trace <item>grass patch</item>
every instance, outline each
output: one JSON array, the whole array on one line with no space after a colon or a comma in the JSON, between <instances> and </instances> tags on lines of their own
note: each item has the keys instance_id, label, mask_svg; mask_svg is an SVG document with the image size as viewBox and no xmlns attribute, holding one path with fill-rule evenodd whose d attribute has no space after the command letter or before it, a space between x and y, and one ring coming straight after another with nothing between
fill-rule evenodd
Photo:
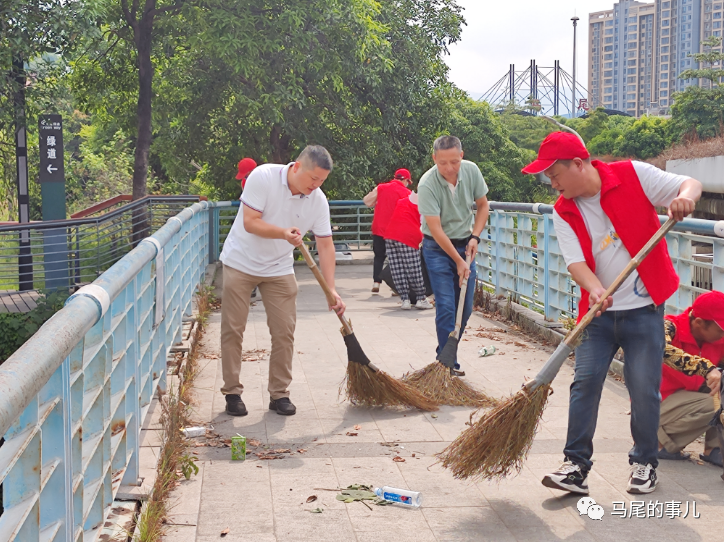
<instances>
[{"instance_id":1,"label":"grass patch","mask_svg":"<svg viewBox=\"0 0 724 542\"><path fill-rule=\"evenodd\" d=\"M155 542L161 539L165 530L168 511L167 503L170 492L176 487L182 477L186 479L199 471L195 463L196 459L188 450L188 443L181 430L189 424L190 406L193 400L192 387L198 373L197 348L206 323L213 307L214 299L211 287L200 285L196 295L196 305L198 311L194 345L179 375L179 386L177 392L172 389L159 397L162 410L160 423L162 427L161 452L157 469L157 477L149 498L144 504L137 519L136 530L133 542Z\"/></svg>"}]
</instances>

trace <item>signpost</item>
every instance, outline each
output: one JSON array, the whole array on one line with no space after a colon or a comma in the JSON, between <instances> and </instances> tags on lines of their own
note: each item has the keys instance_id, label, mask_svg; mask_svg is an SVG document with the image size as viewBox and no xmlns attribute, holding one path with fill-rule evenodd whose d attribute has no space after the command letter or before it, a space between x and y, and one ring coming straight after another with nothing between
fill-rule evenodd
<instances>
[{"instance_id":1,"label":"signpost","mask_svg":"<svg viewBox=\"0 0 724 542\"><path fill-rule=\"evenodd\" d=\"M66 200L65 187L62 119L61 115L41 115L39 120L40 160L39 181L41 185L42 211L42 220L66 220ZM69 260L68 241L65 228L44 230L44 250L45 288L67 288L69 284Z\"/></svg>"}]
</instances>

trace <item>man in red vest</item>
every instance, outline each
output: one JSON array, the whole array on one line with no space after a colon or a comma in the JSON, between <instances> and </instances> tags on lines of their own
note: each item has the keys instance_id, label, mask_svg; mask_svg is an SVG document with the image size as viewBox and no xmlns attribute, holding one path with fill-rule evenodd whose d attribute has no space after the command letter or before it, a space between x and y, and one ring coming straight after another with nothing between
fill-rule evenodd
<instances>
[{"instance_id":1,"label":"man in red vest","mask_svg":"<svg viewBox=\"0 0 724 542\"><path fill-rule=\"evenodd\" d=\"M658 432L659 446L658 459L686 460L690 454L681 452L686 446L705 433L705 450L700 459L722 467L722 456L717 429L708 425L715 413L713 395L719 393L721 373L716 365L724 365L724 294L716 290L700 295L683 314L665 316L666 345L662 375L660 422Z\"/></svg>"},{"instance_id":2,"label":"man in red vest","mask_svg":"<svg viewBox=\"0 0 724 542\"><path fill-rule=\"evenodd\" d=\"M411 175L407 169L401 168L396 171L393 179L389 182L380 184L363 198L364 204L368 207L374 208L374 215L372 225L372 231L374 258L373 271L373 293L379 292L379 288L382 281L381 275L386 255L386 247L384 234L397 204L398 200L409 196L411 192L408 187L412 184Z\"/></svg>"},{"instance_id":3,"label":"man in red vest","mask_svg":"<svg viewBox=\"0 0 724 542\"><path fill-rule=\"evenodd\" d=\"M576 367L570 394L567 442L564 449L565 459L560 468L542 479L545 486L588 495L587 475L592 466L593 440L602 390L611 361L620 346L625 352L624 376L631 400L631 429L634 445L629 454L631 469L627 491L634 494L651 493L656 485L661 368L664 352L664 302L677 290L679 282L667 250L663 239L603 307L586 331L583 342L575 349ZM597 303L614 280L659 228L660 223L655 206L668 207L669 215L680 221L693 211L701 193L701 183L693 179L664 172L646 163L626 161L611 163L592 161L584 144L576 135L564 132L549 134L541 145L537 160L522 170L530 175L545 172L560 195L555 205L553 221L560 249L572 277L582 290L578 314L579 321L593 304Z\"/></svg>"}]
</instances>

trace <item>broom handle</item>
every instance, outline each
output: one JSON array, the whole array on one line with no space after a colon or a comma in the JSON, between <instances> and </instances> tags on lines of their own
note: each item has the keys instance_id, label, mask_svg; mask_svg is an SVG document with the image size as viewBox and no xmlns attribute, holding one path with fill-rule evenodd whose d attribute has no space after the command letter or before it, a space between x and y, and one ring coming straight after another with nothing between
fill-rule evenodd
<instances>
[{"instance_id":1,"label":"broom handle","mask_svg":"<svg viewBox=\"0 0 724 542\"><path fill-rule=\"evenodd\" d=\"M463 312L464 306L464 302L467 288L468 284L468 280L465 280L462 285L460 290L460 294L454 330L451 335L455 334L455 339L459 338ZM472 258L469 254L466 258L466 264L469 269L472 259Z\"/></svg>"},{"instance_id":2,"label":"broom handle","mask_svg":"<svg viewBox=\"0 0 724 542\"><path fill-rule=\"evenodd\" d=\"M303 243L297 248L299 248L305 260L324 292L330 306L335 305L336 304L336 300L329 286L305 244ZM344 335L349 335L353 333L353 330L350 323L344 316L345 315L337 315L343 326L344 330Z\"/></svg>"},{"instance_id":3,"label":"broom handle","mask_svg":"<svg viewBox=\"0 0 724 542\"><path fill-rule=\"evenodd\" d=\"M583 318L567 337L565 340L566 345L571 345L575 344L580 336L596 315L603 305L607 298L611 296L657 245L674 226L677 223L675 219L669 218L657 231L654 235L638 253L618 276L608 288L599 302L592 306Z\"/></svg>"}]
</instances>

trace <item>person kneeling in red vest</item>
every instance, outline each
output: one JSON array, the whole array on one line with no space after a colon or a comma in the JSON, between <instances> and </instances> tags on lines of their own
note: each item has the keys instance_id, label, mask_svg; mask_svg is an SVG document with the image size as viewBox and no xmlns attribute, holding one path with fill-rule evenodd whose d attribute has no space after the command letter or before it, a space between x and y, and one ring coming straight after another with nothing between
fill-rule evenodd
<instances>
[{"instance_id":1,"label":"person kneeling in red vest","mask_svg":"<svg viewBox=\"0 0 724 542\"><path fill-rule=\"evenodd\" d=\"M593 441L602 391L610 364L619 347L625 352L624 376L631 400L631 429L634 445L629 454L630 473L627 491L634 494L650 493L656 488L658 462L659 392L664 351L664 302L678 289L679 281L667 251L666 242L662 240L605 304L586 330L583 341L575 350L575 371L570 393L567 440L564 450L565 460L557 471L545 476L542 481L545 486L581 494L589 494L587 475L592 466ZM701 197L701 183L693 179L664 172L646 163L626 161L611 163L593 161L581 140L575 134L556 132L546 137L539 150L538 159L524 169L523 173L536 174L544 171L560 194L554 208L553 221L559 247L572 277L581 288L578 321L597 303L614 280L661 226L654 206L668 207L669 215L680 221L694 210L695 202Z\"/></svg>"},{"instance_id":2,"label":"person kneeling in red vest","mask_svg":"<svg viewBox=\"0 0 724 542\"><path fill-rule=\"evenodd\" d=\"M708 426L715 413L713 395L719 393L721 376L720 367L724 366L724 293L713 291L699 296L683 314L665 316L665 328L666 344L662 374L660 422L658 432L659 446L658 459L686 460L691 454L681 452L686 446L705 433L705 451L699 458L722 467L722 453L716 428Z\"/></svg>"}]
</instances>

